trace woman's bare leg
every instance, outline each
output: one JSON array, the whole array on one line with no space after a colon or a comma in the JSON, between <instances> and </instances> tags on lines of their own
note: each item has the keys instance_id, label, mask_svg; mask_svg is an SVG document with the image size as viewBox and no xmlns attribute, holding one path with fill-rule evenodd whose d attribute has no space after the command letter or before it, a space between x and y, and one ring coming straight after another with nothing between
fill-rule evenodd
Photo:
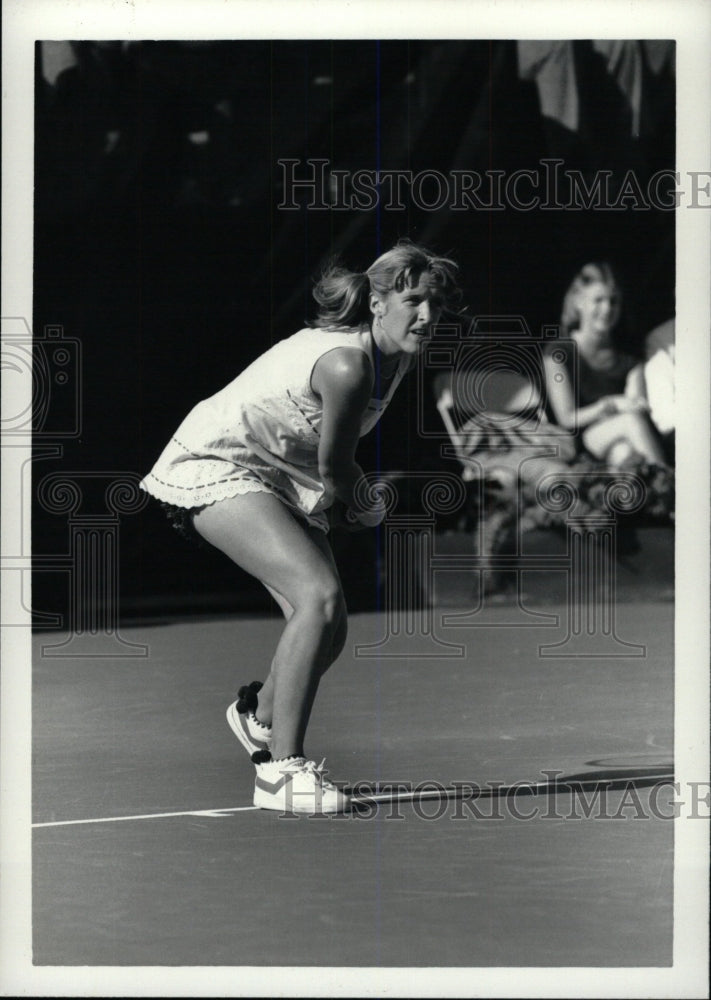
<instances>
[{"instance_id":1,"label":"woman's bare leg","mask_svg":"<svg viewBox=\"0 0 711 1000\"><path fill-rule=\"evenodd\" d=\"M276 650L265 696L260 698L266 713L270 697L272 701L272 754L275 759L304 752L304 736L321 674L333 660L337 645L343 634L345 607L340 581L325 537L317 541L314 534L319 530L304 527L275 496L265 493L251 493L224 500L204 508L194 516L194 525L199 534L283 599L282 610L292 609Z\"/></svg>"},{"instance_id":2,"label":"woman's bare leg","mask_svg":"<svg viewBox=\"0 0 711 1000\"><path fill-rule=\"evenodd\" d=\"M272 661L272 666L258 697L258 704L255 715L260 723L271 727L273 711L274 681L274 670ZM325 673L338 657L344 646L347 634L347 615L344 608L331 644L330 654L324 662L322 667L321 676ZM286 620L291 620L294 610L286 599L270 586L266 588L282 611ZM325 555L332 562L333 557L324 532L314 528L313 540L319 547L323 546Z\"/></svg>"},{"instance_id":3,"label":"woman's bare leg","mask_svg":"<svg viewBox=\"0 0 711 1000\"><path fill-rule=\"evenodd\" d=\"M583 441L586 448L594 457L602 459L606 457L612 446L619 442L627 442L626 455L624 448L618 449L619 458L614 454L610 456L612 464L617 464L633 452L640 454L651 464L663 466L667 464L659 441L646 416L642 413L629 412L616 415L587 428L583 434Z\"/></svg>"}]
</instances>

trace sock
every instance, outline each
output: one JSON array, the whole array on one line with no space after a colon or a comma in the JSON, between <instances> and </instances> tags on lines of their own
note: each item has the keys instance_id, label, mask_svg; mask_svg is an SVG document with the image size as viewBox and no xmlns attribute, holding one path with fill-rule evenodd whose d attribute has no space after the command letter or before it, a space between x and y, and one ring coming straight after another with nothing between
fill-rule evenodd
<instances>
[{"instance_id":1,"label":"sock","mask_svg":"<svg viewBox=\"0 0 711 1000\"><path fill-rule=\"evenodd\" d=\"M252 720L261 728L271 733L271 724L261 722L258 718L255 712L250 712L249 714Z\"/></svg>"},{"instance_id":2,"label":"sock","mask_svg":"<svg viewBox=\"0 0 711 1000\"><path fill-rule=\"evenodd\" d=\"M301 754L293 754L274 759L268 750L260 750L255 752L251 755L251 759L254 764L275 763L280 763L295 759L300 759L304 756Z\"/></svg>"}]
</instances>

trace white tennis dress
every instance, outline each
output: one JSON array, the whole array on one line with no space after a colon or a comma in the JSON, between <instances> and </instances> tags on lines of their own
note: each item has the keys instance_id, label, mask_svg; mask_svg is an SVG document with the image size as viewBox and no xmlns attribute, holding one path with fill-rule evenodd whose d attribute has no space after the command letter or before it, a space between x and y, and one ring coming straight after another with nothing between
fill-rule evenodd
<instances>
[{"instance_id":1,"label":"white tennis dress","mask_svg":"<svg viewBox=\"0 0 711 1000\"><path fill-rule=\"evenodd\" d=\"M364 351L374 367L374 341L367 323L357 329L343 330L306 328L275 344L216 394L198 403L185 418L151 470L139 485L158 500L183 508L201 507L236 495L259 491L273 493L310 523L325 531L328 527L324 511L332 502L319 473L318 454L323 404L311 387L311 376L317 360L335 348L348 347ZM371 398L361 422L360 437L369 432L381 417L411 361L404 355L383 399Z\"/></svg>"}]
</instances>

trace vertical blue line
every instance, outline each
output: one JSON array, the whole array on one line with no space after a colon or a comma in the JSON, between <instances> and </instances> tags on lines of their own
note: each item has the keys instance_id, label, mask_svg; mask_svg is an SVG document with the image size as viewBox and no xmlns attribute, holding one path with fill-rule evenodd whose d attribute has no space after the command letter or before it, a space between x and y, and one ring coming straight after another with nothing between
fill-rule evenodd
<instances>
[{"instance_id":1,"label":"vertical blue line","mask_svg":"<svg viewBox=\"0 0 711 1000\"><path fill-rule=\"evenodd\" d=\"M376 813L376 891L375 950L379 960L378 964L382 964L381 948L382 932L382 836L379 818ZM380 73L381 51L381 42L377 39L375 45L375 81L376 85L375 104L375 151L376 169L378 180L381 167L381 77ZM376 734L376 780L380 782L381 772L381 690L380 663L378 659L375 672ZM376 555L378 570L376 581L376 619L380 617L382 606L381 581L379 569L382 564L382 551L383 537L381 526L376 526ZM380 256L382 252L380 189L376 182L377 199L376 204L376 257ZM380 477L382 467L381 440L381 429L379 421L376 427L376 472ZM380 355L374 351L376 358L376 369L375 374L378 399L382 397L381 386Z\"/></svg>"},{"instance_id":2,"label":"vertical blue line","mask_svg":"<svg viewBox=\"0 0 711 1000\"><path fill-rule=\"evenodd\" d=\"M380 47L381 44L379 40L376 43L376 171L379 173L381 169L381 86L380 63L381 56ZM381 211L380 198L378 197L376 204L376 253L379 257L382 251L381 246Z\"/></svg>"},{"instance_id":3,"label":"vertical blue line","mask_svg":"<svg viewBox=\"0 0 711 1000\"><path fill-rule=\"evenodd\" d=\"M378 179L381 169L381 75L380 71L381 55L381 44L378 39L375 43L375 81L376 85L375 102L375 159L376 175ZM377 198L376 203L376 257L380 256L382 252L381 212L379 183L376 183ZM380 476L382 466L381 449L381 429L379 421L376 427L376 472ZM376 353L376 368L375 373L378 398L381 398L381 384L380 355ZM381 604L380 583L376 582L376 612L380 612ZM381 530L379 525L376 529L376 551L380 556L381 542Z\"/></svg>"},{"instance_id":4,"label":"vertical blue line","mask_svg":"<svg viewBox=\"0 0 711 1000\"><path fill-rule=\"evenodd\" d=\"M376 173L378 177L381 170L381 43L378 39L375 43L375 81L376 85L375 102L375 161ZM382 254L382 242L380 188L376 182L377 199L376 204L376 258ZM382 468L382 442L380 421L376 427L376 473L380 476ZM376 366L375 374L378 398L381 399L381 379L380 354L375 352ZM376 614L381 611L382 601L381 586L379 576L376 582ZM381 557L382 535L381 526L376 526L376 549L378 561ZM376 761L378 776L380 763L378 750ZM377 696L379 700L379 674L378 676Z\"/></svg>"},{"instance_id":5,"label":"vertical blue line","mask_svg":"<svg viewBox=\"0 0 711 1000\"><path fill-rule=\"evenodd\" d=\"M304 274L308 279L301 282L304 291L303 312L303 320L308 315L310 299L309 294L310 286L308 278L310 274L309 259L309 208L304 202L304 231L303 235L304 243ZM304 137L305 163L308 164L309 144L309 60L308 43L305 43L304 58Z\"/></svg>"}]
</instances>

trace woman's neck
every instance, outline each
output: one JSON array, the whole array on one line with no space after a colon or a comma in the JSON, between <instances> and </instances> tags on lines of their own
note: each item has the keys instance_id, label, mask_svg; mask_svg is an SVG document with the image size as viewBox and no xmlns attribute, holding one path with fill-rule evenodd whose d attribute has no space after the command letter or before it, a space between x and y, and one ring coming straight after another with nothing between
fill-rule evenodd
<instances>
[{"instance_id":1,"label":"woman's neck","mask_svg":"<svg viewBox=\"0 0 711 1000\"><path fill-rule=\"evenodd\" d=\"M387 376L399 367L402 355L401 351L389 352L380 345L376 336L375 330L371 328L371 332L374 348L374 362L377 368L383 376Z\"/></svg>"},{"instance_id":2,"label":"woman's neck","mask_svg":"<svg viewBox=\"0 0 711 1000\"><path fill-rule=\"evenodd\" d=\"M596 330L589 328L578 328L574 333L575 338L586 346L593 348L603 349L613 347L610 329L600 330Z\"/></svg>"}]
</instances>

